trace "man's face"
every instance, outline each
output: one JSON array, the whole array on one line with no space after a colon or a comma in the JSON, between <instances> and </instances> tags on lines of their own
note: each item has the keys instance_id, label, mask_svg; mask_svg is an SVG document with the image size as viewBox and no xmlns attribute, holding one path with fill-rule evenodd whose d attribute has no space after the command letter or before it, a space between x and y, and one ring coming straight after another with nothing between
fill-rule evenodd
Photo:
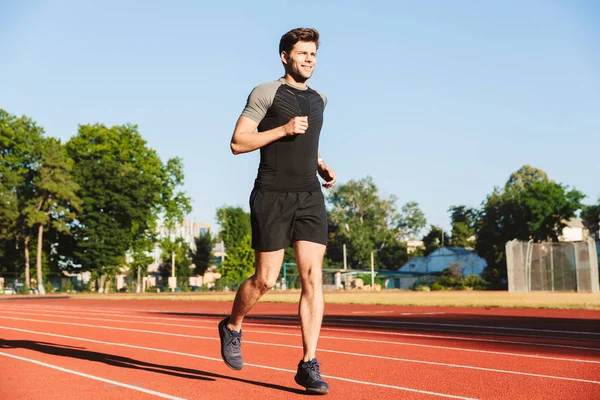
<instances>
[{"instance_id":1,"label":"man's face","mask_svg":"<svg viewBox=\"0 0 600 400\"><path fill-rule=\"evenodd\" d=\"M317 48L315 42L297 42L293 47L289 54L283 54L282 59L286 67L286 71L298 81L306 81L312 76L316 63Z\"/></svg>"}]
</instances>

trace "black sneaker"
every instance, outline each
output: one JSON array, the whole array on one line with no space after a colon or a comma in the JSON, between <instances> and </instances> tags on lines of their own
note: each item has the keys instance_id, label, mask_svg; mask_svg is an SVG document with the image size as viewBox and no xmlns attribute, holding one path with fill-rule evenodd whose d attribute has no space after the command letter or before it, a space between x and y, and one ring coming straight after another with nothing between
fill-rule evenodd
<instances>
[{"instance_id":1,"label":"black sneaker","mask_svg":"<svg viewBox=\"0 0 600 400\"><path fill-rule=\"evenodd\" d=\"M243 367L243 361L241 353L241 344L242 332L233 331L227 328L227 324L229 323L229 316L219 323L218 327L221 344L221 354L224 361L227 366L235 370L241 370Z\"/></svg>"},{"instance_id":2,"label":"black sneaker","mask_svg":"<svg viewBox=\"0 0 600 400\"><path fill-rule=\"evenodd\" d=\"M295 376L295 382L301 386L305 387L307 392L315 394L328 394L328 384L322 380L319 369L320 365L315 357L314 359L308 362L301 361L298 365L298 370Z\"/></svg>"}]
</instances>

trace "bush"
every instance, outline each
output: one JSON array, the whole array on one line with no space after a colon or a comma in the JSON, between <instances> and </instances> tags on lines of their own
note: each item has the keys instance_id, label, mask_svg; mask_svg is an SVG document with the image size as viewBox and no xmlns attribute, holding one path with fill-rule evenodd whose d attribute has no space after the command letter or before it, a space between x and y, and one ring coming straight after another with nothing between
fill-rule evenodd
<instances>
[{"instance_id":1,"label":"bush","mask_svg":"<svg viewBox=\"0 0 600 400\"><path fill-rule=\"evenodd\" d=\"M44 285L45 292L48 294L53 293L54 293L54 288L51 282L46 282Z\"/></svg>"},{"instance_id":2,"label":"bush","mask_svg":"<svg viewBox=\"0 0 600 400\"><path fill-rule=\"evenodd\" d=\"M467 288L471 288L475 290L485 290L489 288L489 283L480 277L476 275L467 275L469 276L463 278L463 282L464 284Z\"/></svg>"},{"instance_id":3,"label":"bush","mask_svg":"<svg viewBox=\"0 0 600 400\"><path fill-rule=\"evenodd\" d=\"M73 289L74 291L74 287L71 280L69 279L67 279L65 284L63 287L61 284L60 292L63 293L70 293Z\"/></svg>"},{"instance_id":4,"label":"bush","mask_svg":"<svg viewBox=\"0 0 600 400\"><path fill-rule=\"evenodd\" d=\"M429 286L425 286L421 285L413 288L412 290L418 291L422 291L429 292L431 290Z\"/></svg>"},{"instance_id":5,"label":"bush","mask_svg":"<svg viewBox=\"0 0 600 400\"><path fill-rule=\"evenodd\" d=\"M411 287L411 290L416 290L423 291L424 286L432 290L443 290L447 289L456 290L485 290L491 288L489 283L477 275L469 275L465 277L456 276L455 269L446 269L440 277L428 276L419 277Z\"/></svg>"},{"instance_id":6,"label":"bush","mask_svg":"<svg viewBox=\"0 0 600 400\"><path fill-rule=\"evenodd\" d=\"M424 286L430 288L433 283L437 280L435 277L431 276L424 276L417 278L417 279L411 287L411 290L416 290L417 286L418 287Z\"/></svg>"},{"instance_id":7,"label":"bush","mask_svg":"<svg viewBox=\"0 0 600 400\"><path fill-rule=\"evenodd\" d=\"M360 278L363 280L364 285L370 285L371 283L371 275L369 272L368 274L364 274L359 277ZM378 284L383 288L385 287L384 282L383 280L376 275L375 276L374 282L376 286Z\"/></svg>"}]
</instances>

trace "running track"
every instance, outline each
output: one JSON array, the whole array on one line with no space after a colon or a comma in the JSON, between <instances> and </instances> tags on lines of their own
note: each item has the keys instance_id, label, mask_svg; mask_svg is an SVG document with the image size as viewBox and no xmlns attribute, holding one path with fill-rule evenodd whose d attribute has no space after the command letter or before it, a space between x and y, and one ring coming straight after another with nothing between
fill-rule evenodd
<instances>
[{"instance_id":1,"label":"running track","mask_svg":"<svg viewBox=\"0 0 600 400\"><path fill-rule=\"evenodd\" d=\"M300 399L306 394L293 381L296 365L301 355L301 338L294 304L259 303L245 321L242 348L246 365L242 371L232 371L220 359L217 323L230 310L230 303L194 301L36 299L28 300L0 301L0 398L7 399L224 399ZM322 372L331 387L326 399L441 399L446 398L517 399L600 399L600 311L409 307L399 306L345 306L328 304L318 350Z\"/></svg>"}]
</instances>

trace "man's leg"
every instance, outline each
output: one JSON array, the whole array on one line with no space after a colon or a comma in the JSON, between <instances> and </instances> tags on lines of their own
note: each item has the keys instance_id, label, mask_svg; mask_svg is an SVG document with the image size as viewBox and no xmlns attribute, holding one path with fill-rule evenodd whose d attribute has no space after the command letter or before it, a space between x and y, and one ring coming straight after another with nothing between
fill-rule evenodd
<instances>
[{"instance_id":1,"label":"man's leg","mask_svg":"<svg viewBox=\"0 0 600 400\"><path fill-rule=\"evenodd\" d=\"M243 368L243 360L241 352L242 324L243 318L254 306L263 295L275 285L284 257L284 250L269 252L255 252L256 258L256 264L255 273L249 278L242 283L236 294L231 315L220 322L218 327L221 343L221 354L226 365L233 369L238 370Z\"/></svg>"},{"instance_id":2,"label":"man's leg","mask_svg":"<svg viewBox=\"0 0 600 400\"><path fill-rule=\"evenodd\" d=\"M303 345L303 358L298 365L298 371L295 377L295 381L309 392L317 394L328 394L328 384L322 380L316 355L316 350L322 322L324 309L324 300L322 284L322 264L326 247L322 244L306 241L297 241L294 245L302 289L299 306L299 316L301 325Z\"/></svg>"},{"instance_id":3,"label":"man's leg","mask_svg":"<svg viewBox=\"0 0 600 400\"><path fill-rule=\"evenodd\" d=\"M316 350L323 317L324 305L324 300L322 284L322 264L326 246L320 244L306 241L299 241L294 244L300 280L302 289L299 306L299 316L301 324L304 354L303 361L309 361L316 357Z\"/></svg>"},{"instance_id":4,"label":"man's leg","mask_svg":"<svg viewBox=\"0 0 600 400\"><path fill-rule=\"evenodd\" d=\"M233 330L240 331L243 319L265 293L275 286L284 258L284 249L270 252L255 252L256 258L256 271L252 276L242 283L238 290L234 301L230 318L227 328Z\"/></svg>"}]
</instances>

